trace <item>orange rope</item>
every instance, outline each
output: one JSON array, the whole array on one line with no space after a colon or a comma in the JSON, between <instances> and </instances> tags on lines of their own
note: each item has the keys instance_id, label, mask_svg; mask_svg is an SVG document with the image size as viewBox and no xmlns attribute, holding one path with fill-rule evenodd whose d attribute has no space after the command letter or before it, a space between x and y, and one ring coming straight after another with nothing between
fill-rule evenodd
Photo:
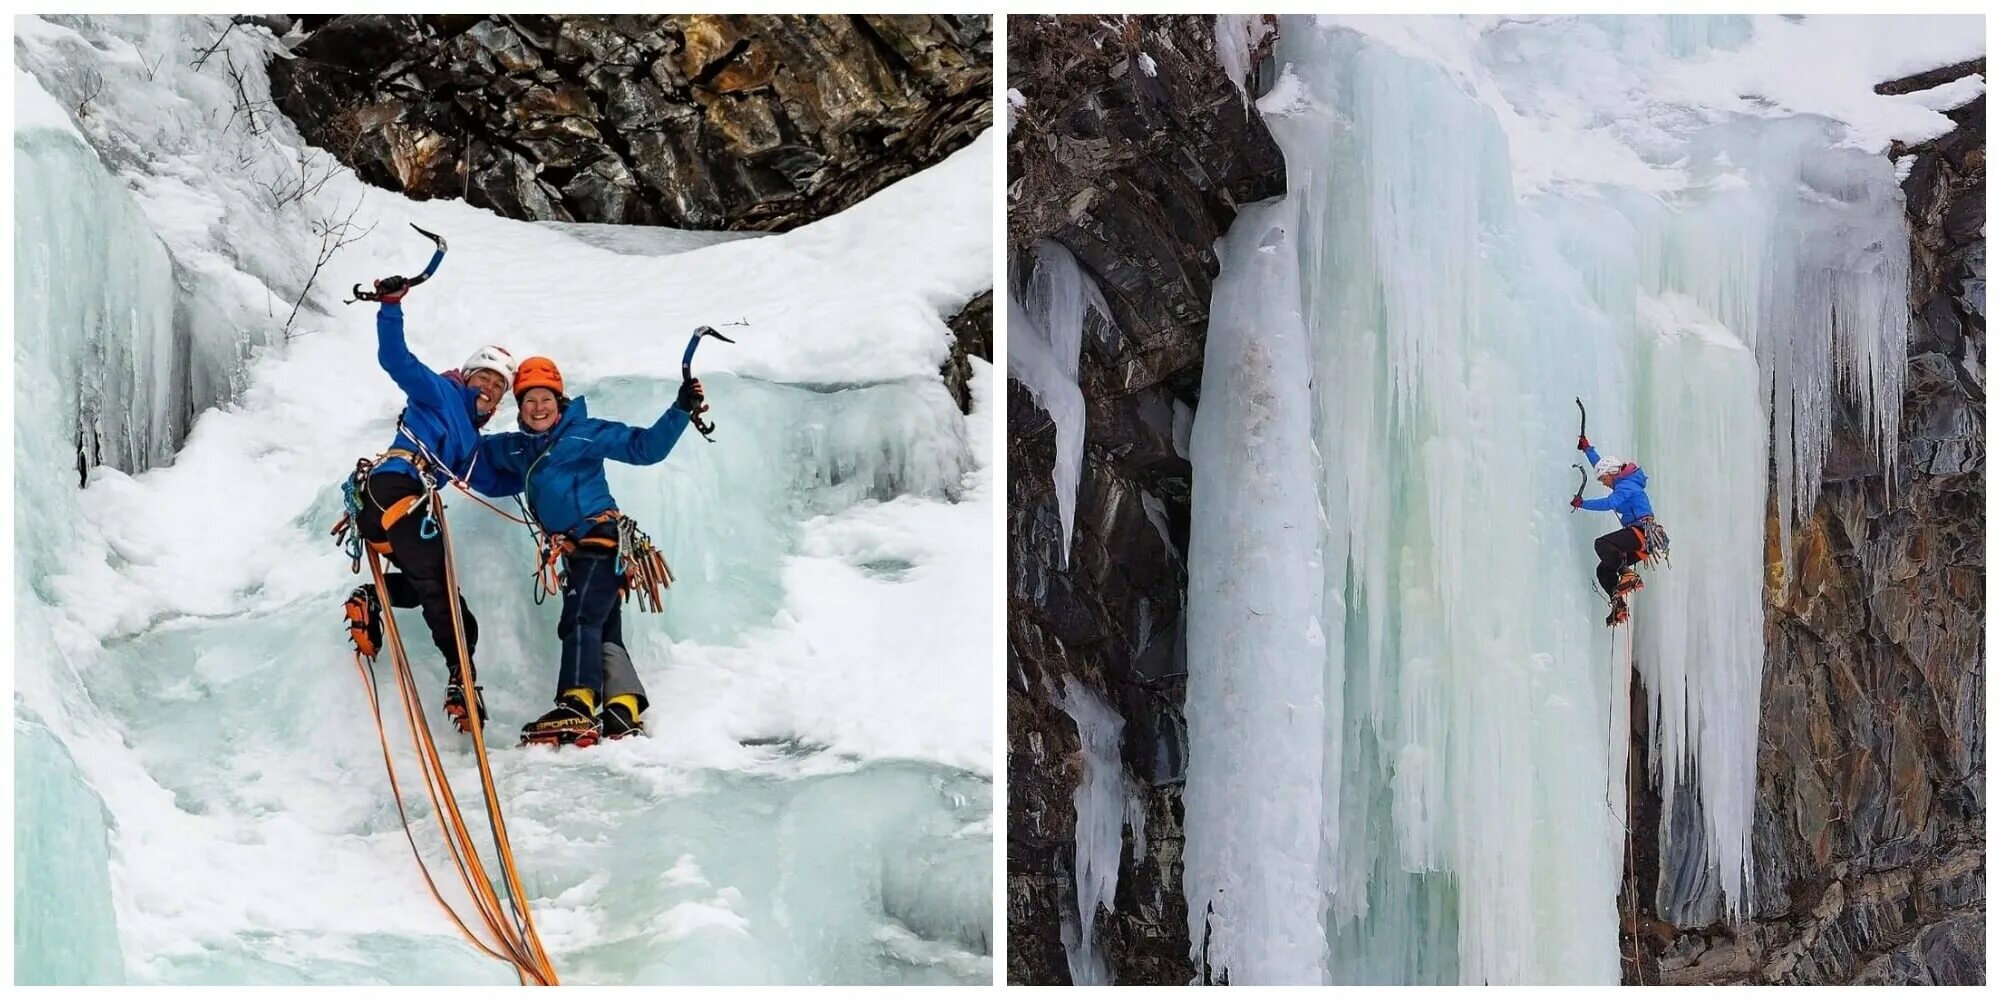
<instances>
[{"instance_id":1,"label":"orange rope","mask_svg":"<svg viewBox=\"0 0 2000 1000\"><path fill-rule=\"evenodd\" d=\"M375 679L363 656L357 651L355 661L364 683L378 735L395 802L405 830L406 836L425 882L434 898L445 911L459 930L473 946L496 960L512 961L475 936L454 908L444 899L417 846L409 817L396 775L381 715L379 699L375 691Z\"/></svg>"},{"instance_id":2,"label":"orange rope","mask_svg":"<svg viewBox=\"0 0 2000 1000\"><path fill-rule=\"evenodd\" d=\"M1631 778L1632 770L1628 752L1626 779L1626 893L1633 916L1633 931L1631 936L1634 976L1638 985L1644 986L1643 954L1639 932L1639 902L1636 892L1636 864L1634 838L1632 833L1634 788ZM1634 669L1632 658L1632 627L1629 615L1630 595L1627 596L1628 619L1623 628L1624 663L1629 691L1629 679ZM1628 692L1628 729L1630 718L1629 700L1631 696Z\"/></svg>"},{"instance_id":3,"label":"orange rope","mask_svg":"<svg viewBox=\"0 0 2000 1000\"><path fill-rule=\"evenodd\" d=\"M397 679L402 696L406 718L419 749L419 760L446 837L446 845L460 871L466 889L490 929L501 938L519 975L522 967L530 962L526 952L514 935L509 934L504 912L491 884L441 762L424 716L421 701L417 696L413 673L408 670L406 656Z\"/></svg>"},{"instance_id":4,"label":"orange rope","mask_svg":"<svg viewBox=\"0 0 2000 1000\"><path fill-rule=\"evenodd\" d=\"M422 709L422 704L388 596L379 554L371 549L367 553L383 615L386 643L392 655L399 691L421 769L455 867L485 926L500 943L497 949L474 935L458 912L444 900L419 852L417 859L428 887L463 934L482 952L515 965L517 978L524 984L557 985L558 978L529 918L482 738L476 690L470 694L467 706L485 802L498 856L516 919L508 920L457 803ZM449 537L440 503L435 510L446 548L447 583L464 685L471 686L473 679L463 631ZM370 703L374 712L392 788L413 852L417 851L382 725L372 674L364 669Z\"/></svg>"},{"instance_id":5,"label":"orange rope","mask_svg":"<svg viewBox=\"0 0 2000 1000\"><path fill-rule=\"evenodd\" d=\"M536 960L545 985L556 985L556 974L536 931L514 860L483 740L483 725L479 717L477 690L469 696L467 713L496 849L522 936ZM442 505L434 500L436 518L444 547L447 596L462 673L461 682L469 686L473 683L471 659L465 641L451 535Z\"/></svg>"},{"instance_id":6,"label":"orange rope","mask_svg":"<svg viewBox=\"0 0 2000 1000\"><path fill-rule=\"evenodd\" d=\"M498 938L508 955L500 957L516 966L517 975L525 985L530 975L543 984L551 982L510 927L482 863L451 788L424 715L415 680L387 596L379 555L371 551L369 557L384 612L385 631L394 664L406 721L418 753L419 763L451 856L468 896L472 899L488 929ZM488 799L488 809L498 809L497 801ZM463 922L453 913L454 922ZM395 781L391 764L392 787Z\"/></svg>"},{"instance_id":7,"label":"orange rope","mask_svg":"<svg viewBox=\"0 0 2000 1000\"><path fill-rule=\"evenodd\" d=\"M620 586L620 599L626 599L634 589L639 593L641 611L663 612L662 591L671 587L674 579L663 557L647 538L641 535L643 551L634 553L625 579ZM535 576L537 585L544 596L555 596L561 593L561 563L576 547L565 535L549 535L539 554ZM541 536L533 520L511 514L476 494L461 479L449 478L451 485L480 505L514 523L529 527L539 540ZM336 524L336 534L342 525Z\"/></svg>"},{"instance_id":8,"label":"orange rope","mask_svg":"<svg viewBox=\"0 0 2000 1000\"><path fill-rule=\"evenodd\" d=\"M467 485L456 478L451 478L450 483L462 493L490 510L515 523L532 527L532 523L528 520L509 513L474 493Z\"/></svg>"}]
</instances>

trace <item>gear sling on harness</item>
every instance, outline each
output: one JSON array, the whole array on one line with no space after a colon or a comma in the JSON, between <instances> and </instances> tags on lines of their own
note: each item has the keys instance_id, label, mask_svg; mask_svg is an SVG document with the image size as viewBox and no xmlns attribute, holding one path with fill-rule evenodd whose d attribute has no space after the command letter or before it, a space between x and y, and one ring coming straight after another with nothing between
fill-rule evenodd
<instances>
[{"instance_id":1,"label":"gear sling on harness","mask_svg":"<svg viewBox=\"0 0 2000 1000\"><path fill-rule=\"evenodd\" d=\"M1658 565L1670 567L1670 541L1664 528L1654 517L1649 515L1631 528L1639 537L1640 548L1639 559L1650 567Z\"/></svg>"},{"instance_id":2,"label":"gear sling on harness","mask_svg":"<svg viewBox=\"0 0 2000 1000\"><path fill-rule=\"evenodd\" d=\"M416 843L382 719L372 656L354 653L377 729L392 792L419 870L433 896L467 940L485 954L513 965L523 985L557 985L559 980L534 925L512 851L483 739L483 727L477 710L468 711L467 718L507 906L504 910L461 812L432 737L392 607L381 559L390 549L387 543L362 540L359 528L361 497L374 463L363 458L342 490L346 511L332 532L352 560L356 573L365 557L370 569L397 684L424 781L445 836L446 846L468 896L472 899L488 937L476 933L440 891ZM469 663L450 534L430 471L434 465L406 452L399 454L418 470L424 493L395 502L382 513L385 524L406 517L421 506L425 511L425 537L440 537L458 663Z\"/></svg>"},{"instance_id":3,"label":"gear sling on harness","mask_svg":"<svg viewBox=\"0 0 2000 1000\"><path fill-rule=\"evenodd\" d=\"M658 613L663 610L663 591L671 587L674 579L662 553L632 519L613 509L588 519L595 525L615 524L616 539L590 533L577 540L561 533L543 533L531 518L530 525L537 538L539 555L536 573L536 603L562 592L568 557L584 547L615 551L615 571L620 577L620 600L628 600L635 594L639 596L641 610Z\"/></svg>"}]
</instances>

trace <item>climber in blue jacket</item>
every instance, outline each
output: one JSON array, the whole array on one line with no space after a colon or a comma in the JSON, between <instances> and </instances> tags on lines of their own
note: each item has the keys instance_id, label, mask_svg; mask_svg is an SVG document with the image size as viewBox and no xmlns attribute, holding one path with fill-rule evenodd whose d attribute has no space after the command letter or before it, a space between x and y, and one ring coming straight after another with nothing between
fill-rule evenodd
<instances>
[{"instance_id":1,"label":"climber in blue jacket","mask_svg":"<svg viewBox=\"0 0 2000 1000\"><path fill-rule=\"evenodd\" d=\"M567 398L561 373L550 358L535 357L522 360L513 381L521 431L485 435L478 446L481 458L499 477L521 481L529 513L545 534L567 542L558 633L562 648L555 708L523 728L523 742L587 746L602 737L614 738L640 732L645 695L622 652L619 512L606 482L605 461L649 466L665 459L694 416L707 408L700 381L691 379L682 384L676 401L648 428L589 417L584 397Z\"/></svg>"},{"instance_id":2,"label":"climber in blue jacket","mask_svg":"<svg viewBox=\"0 0 2000 1000\"><path fill-rule=\"evenodd\" d=\"M1598 481L1611 491L1607 496L1590 500L1581 499L1580 494L1572 498L1571 508L1598 511L1616 511L1622 527L1595 540L1595 550L1600 559L1596 572L1598 581L1611 601L1612 610L1606 624L1615 625L1630 617L1624 595L1643 588L1643 583L1634 567L1646 554L1647 526L1653 519L1653 509L1646 491L1647 477L1641 466L1610 456L1601 456L1585 437L1579 436L1578 447L1592 464Z\"/></svg>"},{"instance_id":3,"label":"climber in blue jacket","mask_svg":"<svg viewBox=\"0 0 2000 1000\"><path fill-rule=\"evenodd\" d=\"M508 352L497 346L481 347L456 370L437 372L415 357L406 342L401 301L412 283L398 276L376 282L378 363L407 397L392 444L361 480L356 528L363 539L382 548L395 571L383 575L391 607L421 607L427 627L448 668L444 709L460 731L469 732L468 702L484 722L487 715L471 663L461 664L455 625L461 627L468 658L477 647L478 623L459 594L459 620L454 622L446 579L446 552L431 504L443 504L431 490L457 480L493 497L511 495L520 490L518 478L508 479L478 460L479 432L503 399L516 365ZM358 651L372 658L381 647L382 611L374 586L365 584L350 595L344 610L351 637Z\"/></svg>"}]
</instances>

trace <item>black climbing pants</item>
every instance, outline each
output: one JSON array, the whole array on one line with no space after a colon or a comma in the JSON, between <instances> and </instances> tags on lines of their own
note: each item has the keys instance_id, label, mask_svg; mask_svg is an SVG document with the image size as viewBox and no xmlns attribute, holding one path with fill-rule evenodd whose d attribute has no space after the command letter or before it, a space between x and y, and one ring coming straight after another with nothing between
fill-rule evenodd
<instances>
[{"instance_id":1,"label":"black climbing pants","mask_svg":"<svg viewBox=\"0 0 2000 1000\"><path fill-rule=\"evenodd\" d=\"M385 531L382 525L385 512L397 509L404 500L424 494L422 485L415 477L395 472L371 475L363 492L359 528L363 540L390 544L389 561L399 571L384 574L388 603L395 608L421 607L426 625L452 676L458 675L458 651L453 631L446 577L446 555L441 533L427 539L423 537L424 513L413 509L393 519ZM468 656L475 649L479 626L461 594L459 598Z\"/></svg>"},{"instance_id":2,"label":"black climbing pants","mask_svg":"<svg viewBox=\"0 0 2000 1000\"><path fill-rule=\"evenodd\" d=\"M1636 529L1631 527L1622 527L1595 540L1595 550L1600 560L1595 573L1608 598L1615 595L1619 577L1624 569L1638 562L1643 545Z\"/></svg>"}]
</instances>

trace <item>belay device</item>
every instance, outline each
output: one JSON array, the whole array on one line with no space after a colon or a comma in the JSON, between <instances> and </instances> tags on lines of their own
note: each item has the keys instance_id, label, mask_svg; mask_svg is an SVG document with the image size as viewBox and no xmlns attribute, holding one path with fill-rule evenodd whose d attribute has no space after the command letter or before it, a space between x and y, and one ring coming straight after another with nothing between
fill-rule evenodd
<instances>
[{"instance_id":1,"label":"belay device","mask_svg":"<svg viewBox=\"0 0 2000 1000\"><path fill-rule=\"evenodd\" d=\"M391 277L378 282L376 289L370 290L357 283L352 287L352 297L345 303L350 304L359 301L379 301L382 295L405 291L428 280L437 270L447 250L446 241L441 235L425 230L412 223L411 228L432 241L435 246L434 253L421 273L411 278Z\"/></svg>"},{"instance_id":2,"label":"belay device","mask_svg":"<svg viewBox=\"0 0 2000 1000\"><path fill-rule=\"evenodd\" d=\"M714 337L726 343L736 343L730 338L721 334L712 327L704 325L696 329L688 342L683 355L682 366L684 383L692 380L691 364L697 349L704 337ZM712 434L717 427L714 423L704 420L700 413L691 414L691 422L704 439L713 443Z\"/></svg>"}]
</instances>

